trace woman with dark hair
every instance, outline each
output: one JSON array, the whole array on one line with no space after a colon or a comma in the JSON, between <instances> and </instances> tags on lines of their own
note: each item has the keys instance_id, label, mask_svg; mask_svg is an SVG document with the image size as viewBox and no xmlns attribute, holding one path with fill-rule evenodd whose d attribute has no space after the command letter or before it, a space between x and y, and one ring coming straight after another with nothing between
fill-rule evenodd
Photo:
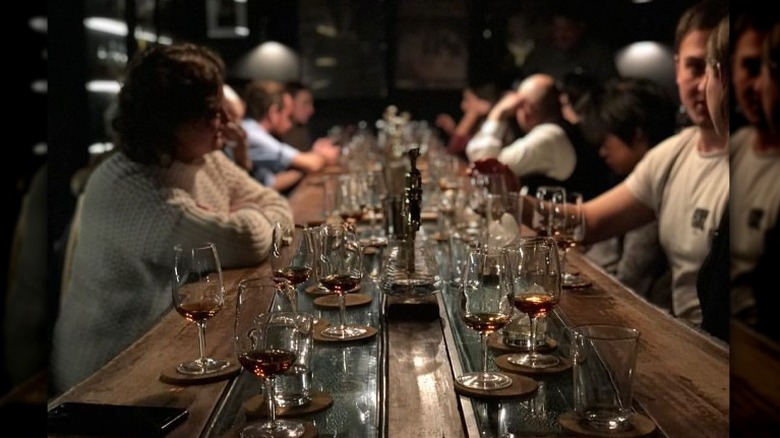
<instances>
[{"instance_id":1,"label":"woman with dark hair","mask_svg":"<svg viewBox=\"0 0 780 438\"><path fill-rule=\"evenodd\" d=\"M118 152L100 164L89 177L83 196L79 238L74 250L70 278L55 327L51 360L51 389L56 394L77 383L101 367L145 332L171 309L171 268L174 245L209 241L216 244L224 268L256 265L265 259L271 245L274 222L292 226L292 215L288 202L277 192L262 186L220 151L231 132L223 107L224 64L218 56L206 48L190 44L170 46L156 46L138 54L130 64L127 76L119 95L119 114L114 125L118 134Z\"/></svg>"}]
</instances>

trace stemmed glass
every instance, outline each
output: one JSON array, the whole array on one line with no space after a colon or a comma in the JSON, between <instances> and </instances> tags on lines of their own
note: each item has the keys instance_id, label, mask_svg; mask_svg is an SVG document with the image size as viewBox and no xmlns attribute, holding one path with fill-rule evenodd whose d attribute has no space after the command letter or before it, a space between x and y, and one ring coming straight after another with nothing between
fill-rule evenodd
<instances>
[{"instance_id":1,"label":"stemmed glass","mask_svg":"<svg viewBox=\"0 0 780 438\"><path fill-rule=\"evenodd\" d=\"M267 416L265 421L248 425L241 432L241 438L295 438L303 435L305 428L302 422L276 419L275 398L275 377L284 373L292 367L297 357L298 343L302 337L298 333L301 329L299 320L294 312L273 312L259 313L257 307L258 299L251 294L252 289L244 287L243 280L239 286L234 333L234 345L238 359L243 368L251 372L264 381L264 394Z\"/></svg>"},{"instance_id":2,"label":"stemmed glass","mask_svg":"<svg viewBox=\"0 0 780 438\"><path fill-rule=\"evenodd\" d=\"M387 243L386 237L382 236L380 232L381 227L378 226L377 215L383 211L384 200L387 195L387 191L383 171L381 170L369 170L366 175L365 196L365 210L370 214L369 219L369 238L365 241L369 245L383 245Z\"/></svg>"},{"instance_id":3,"label":"stemmed glass","mask_svg":"<svg viewBox=\"0 0 780 438\"><path fill-rule=\"evenodd\" d=\"M295 224L292 230L283 228L280 223L275 223L273 231L273 239L270 259L273 278L277 281L289 281L293 287L293 291L297 292L298 286L308 281L312 274L315 257L315 250L309 234L303 225ZM297 312L297 294L289 298L293 305L293 310Z\"/></svg>"},{"instance_id":4,"label":"stemmed glass","mask_svg":"<svg viewBox=\"0 0 780 438\"><path fill-rule=\"evenodd\" d=\"M536 199L536 207L534 211L532 227L538 236L551 236L553 231L550 231L552 211L552 206L556 199L565 199L565 188L561 186L539 186L536 191L535 195Z\"/></svg>"},{"instance_id":5,"label":"stemmed glass","mask_svg":"<svg viewBox=\"0 0 780 438\"><path fill-rule=\"evenodd\" d=\"M199 358L191 361L181 363L176 367L177 372L187 375L202 375L220 371L231 365L228 361L214 359L206 356L206 321L217 314L220 310L224 303L224 290L221 266L216 246L212 243L207 242L197 246L175 245L174 250L174 262L172 292L173 304L178 313L189 321L195 322L198 328L199 350Z\"/></svg>"},{"instance_id":6,"label":"stemmed glass","mask_svg":"<svg viewBox=\"0 0 780 438\"><path fill-rule=\"evenodd\" d=\"M563 287L574 287L581 283L583 279L577 274L566 272L566 263L568 252L582 242L584 235L584 216L582 211L583 197L579 192L566 192L557 194L552 198L551 221L551 232L558 245L560 260L560 265Z\"/></svg>"},{"instance_id":7,"label":"stemmed glass","mask_svg":"<svg viewBox=\"0 0 780 438\"><path fill-rule=\"evenodd\" d=\"M480 333L482 360L482 370L462 374L456 378L457 382L468 388L483 390L494 390L511 386L513 380L504 373L487 371L488 355L487 340L490 334L504 327L510 320L513 310L512 302L513 290L511 278L511 269L504 249L477 247L469 251L465 264L465 269L459 290L461 315L464 322L468 327Z\"/></svg>"},{"instance_id":8,"label":"stemmed glass","mask_svg":"<svg viewBox=\"0 0 780 438\"><path fill-rule=\"evenodd\" d=\"M363 253L356 234L353 228L347 224L331 225L322 225L321 232L319 265L320 269L320 282L329 292L334 293L338 296L340 320L338 325L330 326L321 332L322 336L338 339L347 339L361 336L369 332L363 327L351 326L346 324L346 295L355 290L361 284L363 272Z\"/></svg>"},{"instance_id":9,"label":"stemmed glass","mask_svg":"<svg viewBox=\"0 0 780 438\"><path fill-rule=\"evenodd\" d=\"M365 201L365 179L356 173L349 173L336 176L335 208L343 221L353 225L362 218Z\"/></svg>"},{"instance_id":10,"label":"stemmed glass","mask_svg":"<svg viewBox=\"0 0 780 438\"><path fill-rule=\"evenodd\" d=\"M516 252L516 258L513 263L515 270L514 304L516 308L528 315L531 321L531 340L528 353L514 354L507 357L508 362L513 364L531 368L548 368L559 364L560 360L556 357L551 355L538 353L537 346L539 318L547 315L558 303L561 291L561 276L556 243L552 237L530 237L522 240Z\"/></svg>"}]
</instances>

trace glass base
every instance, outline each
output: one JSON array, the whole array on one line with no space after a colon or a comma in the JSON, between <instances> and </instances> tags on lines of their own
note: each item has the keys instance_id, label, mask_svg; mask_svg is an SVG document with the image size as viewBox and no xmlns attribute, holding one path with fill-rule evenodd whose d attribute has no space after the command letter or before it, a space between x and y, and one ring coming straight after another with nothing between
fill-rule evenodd
<instances>
[{"instance_id":1,"label":"glass base","mask_svg":"<svg viewBox=\"0 0 780 438\"><path fill-rule=\"evenodd\" d=\"M561 275L562 286L575 286L583 283L583 278L576 274L566 272Z\"/></svg>"},{"instance_id":2,"label":"glass base","mask_svg":"<svg viewBox=\"0 0 780 438\"><path fill-rule=\"evenodd\" d=\"M217 360L210 358L205 358L179 364L176 369L178 373L188 375L201 375L213 373L224 370L230 366L230 362L222 360Z\"/></svg>"},{"instance_id":3,"label":"glass base","mask_svg":"<svg viewBox=\"0 0 780 438\"><path fill-rule=\"evenodd\" d=\"M456 378L456 381L463 386L468 388L487 391L501 389L509 387L512 383L512 379L508 376L502 373L494 372L470 372L462 375Z\"/></svg>"},{"instance_id":4,"label":"glass base","mask_svg":"<svg viewBox=\"0 0 780 438\"><path fill-rule=\"evenodd\" d=\"M558 357L550 355L536 354L521 354L517 355L512 355L507 357L507 361L512 364L535 369L549 368L560 364L560 361Z\"/></svg>"},{"instance_id":5,"label":"glass base","mask_svg":"<svg viewBox=\"0 0 780 438\"><path fill-rule=\"evenodd\" d=\"M243 429L240 434L240 438L297 438L303 436L305 429L302 423L295 421L277 419L273 424L269 422L251 424Z\"/></svg>"},{"instance_id":6,"label":"glass base","mask_svg":"<svg viewBox=\"0 0 780 438\"><path fill-rule=\"evenodd\" d=\"M366 334L368 331L365 327L344 326L332 326L322 330L321 335L328 338L337 339L348 339L358 337Z\"/></svg>"}]
</instances>

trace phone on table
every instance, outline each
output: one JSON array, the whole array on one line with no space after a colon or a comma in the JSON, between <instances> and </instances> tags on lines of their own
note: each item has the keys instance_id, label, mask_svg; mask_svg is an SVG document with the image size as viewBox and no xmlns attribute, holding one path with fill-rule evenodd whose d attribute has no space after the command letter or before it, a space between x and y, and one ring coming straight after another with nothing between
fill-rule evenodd
<instances>
[{"instance_id":1,"label":"phone on table","mask_svg":"<svg viewBox=\"0 0 780 438\"><path fill-rule=\"evenodd\" d=\"M118 405L77 402L65 402L48 410L48 434L77 435L132 438L148 437L152 438L162 437L186 420L188 413L187 409L172 407Z\"/></svg>"}]
</instances>

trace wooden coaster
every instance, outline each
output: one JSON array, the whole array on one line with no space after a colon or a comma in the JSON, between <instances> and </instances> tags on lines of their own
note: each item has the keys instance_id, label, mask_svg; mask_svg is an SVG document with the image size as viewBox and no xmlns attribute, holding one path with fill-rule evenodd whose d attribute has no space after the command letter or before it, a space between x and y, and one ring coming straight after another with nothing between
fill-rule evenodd
<instances>
[{"instance_id":1,"label":"wooden coaster","mask_svg":"<svg viewBox=\"0 0 780 438\"><path fill-rule=\"evenodd\" d=\"M319 284L314 284L305 288L304 291L308 294L318 296L327 295L331 295L332 293L325 288L323 287Z\"/></svg>"},{"instance_id":2,"label":"wooden coaster","mask_svg":"<svg viewBox=\"0 0 780 438\"><path fill-rule=\"evenodd\" d=\"M369 243L363 246L363 253L366 255L374 255L378 253L379 252L379 248Z\"/></svg>"},{"instance_id":3,"label":"wooden coaster","mask_svg":"<svg viewBox=\"0 0 780 438\"><path fill-rule=\"evenodd\" d=\"M361 306L369 304L372 302L372 297L368 295L360 293L350 293L345 296L345 307L350 307ZM339 299L337 295L328 295L319 297L313 300L313 305L326 308L339 308Z\"/></svg>"},{"instance_id":4,"label":"wooden coaster","mask_svg":"<svg viewBox=\"0 0 780 438\"><path fill-rule=\"evenodd\" d=\"M236 363L232 363L227 367L220 371L212 373L200 375L187 375L179 373L176 369L176 365L162 371L158 379L164 383L176 385L194 385L207 384L235 377L241 370L240 364Z\"/></svg>"},{"instance_id":5,"label":"wooden coaster","mask_svg":"<svg viewBox=\"0 0 780 438\"><path fill-rule=\"evenodd\" d=\"M527 352L528 348L524 346L515 346L504 343L503 334L496 332L489 336L488 341L488 347L501 352L505 352L509 353L514 352ZM543 345L537 345L537 352L548 352L557 348L557 341L549 336Z\"/></svg>"},{"instance_id":6,"label":"wooden coaster","mask_svg":"<svg viewBox=\"0 0 780 438\"><path fill-rule=\"evenodd\" d=\"M326 336L322 335L322 330L318 330L313 333L313 339L317 341L326 342L350 342L368 339L376 335L377 333L377 329L373 327L360 325L359 327L364 328L367 330L365 334L359 336L348 338L343 339L339 338L333 338Z\"/></svg>"},{"instance_id":7,"label":"wooden coaster","mask_svg":"<svg viewBox=\"0 0 780 438\"><path fill-rule=\"evenodd\" d=\"M330 408L333 404L333 399L330 394L320 391L311 391L311 400L307 403L301 406L281 407L276 405L276 413L277 417L292 417L306 415L320 412ZM244 402L243 407L247 416L253 418L263 418L267 416L267 410L264 396L261 394L255 396Z\"/></svg>"},{"instance_id":8,"label":"wooden coaster","mask_svg":"<svg viewBox=\"0 0 780 438\"><path fill-rule=\"evenodd\" d=\"M314 284L309 286L304 289L305 292L311 295L319 296L326 295L331 295L335 296L335 294L329 291L325 288L318 284ZM359 285L354 289L352 289L350 293L352 293L352 291L357 292L361 290L361 286Z\"/></svg>"},{"instance_id":9,"label":"wooden coaster","mask_svg":"<svg viewBox=\"0 0 780 438\"><path fill-rule=\"evenodd\" d=\"M533 374L537 375L546 374L554 374L569 370L572 366L571 361L562 357L558 357L559 361L557 365L544 368L532 368L514 364L509 362L508 359L512 354L505 354L495 358L495 364L501 369L508 372L522 374Z\"/></svg>"},{"instance_id":10,"label":"wooden coaster","mask_svg":"<svg viewBox=\"0 0 780 438\"><path fill-rule=\"evenodd\" d=\"M632 414L629 421L630 425L630 429L623 431L608 431L600 432L587 428L580 423L577 415L572 411L567 411L559 416L559 422L563 429L578 436L606 437L613 438L631 438L648 436L654 433L656 429L656 425L651 419L644 415L636 413Z\"/></svg>"},{"instance_id":11,"label":"wooden coaster","mask_svg":"<svg viewBox=\"0 0 780 438\"><path fill-rule=\"evenodd\" d=\"M454 386L457 393L466 397L481 398L504 398L519 397L531 394L536 392L538 388L538 383L531 378L515 374L507 374L512 380L512 385L506 388L491 390L482 390L465 387L456 380L454 382Z\"/></svg>"},{"instance_id":12,"label":"wooden coaster","mask_svg":"<svg viewBox=\"0 0 780 438\"><path fill-rule=\"evenodd\" d=\"M568 289L581 289L590 288L592 285L592 281L584 277L579 277L581 278L577 281L573 283L569 283L569 284L562 283L562 287Z\"/></svg>"},{"instance_id":13,"label":"wooden coaster","mask_svg":"<svg viewBox=\"0 0 780 438\"><path fill-rule=\"evenodd\" d=\"M421 220L424 221L437 221L438 219L439 213L436 211L425 211L421 212Z\"/></svg>"},{"instance_id":14,"label":"wooden coaster","mask_svg":"<svg viewBox=\"0 0 780 438\"><path fill-rule=\"evenodd\" d=\"M319 434L316 427L313 423L306 421L299 421L304 427L303 433L297 438L318 438ZM250 428L251 423L245 426ZM246 436L242 432L240 436ZM235 436L239 436L237 433ZM233 436L233 434L230 435ZM289 420L292 421L294 420Z\"/></svg>"}]
</instances>

